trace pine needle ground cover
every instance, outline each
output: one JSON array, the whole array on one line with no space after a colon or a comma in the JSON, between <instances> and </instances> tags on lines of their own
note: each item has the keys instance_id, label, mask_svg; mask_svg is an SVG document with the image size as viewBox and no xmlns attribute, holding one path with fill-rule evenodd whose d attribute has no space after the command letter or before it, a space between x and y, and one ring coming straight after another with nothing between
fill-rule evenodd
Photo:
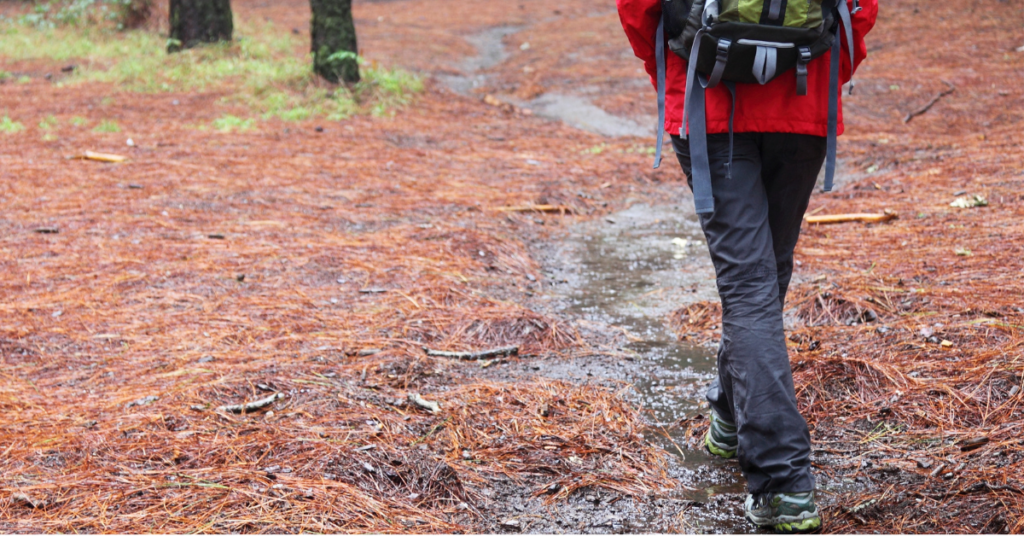
<instances>
[{"instance_id":1,"label":"pine needle ground cover","mask_svg":"<svg viewBox=\"0 0 1024 536\"><path fill-rule=\"evenodd\" d=\"M431 86L371 113L383 97L369 97L343 119L326 112L269 115L245 76L224 74L223 66L250 62L259 41L271 57L304 56L302 39L279 35L308 23L301 3L266 7L239 1L238 17L259 29L271 17L276 34L197 52L192 61L216 72L202 85L169 76L179 59L158 57L150 69L117 71L117 43L158 38L130 33L103 39L111 51L62 59L5 49L0 80L0 468L0 528L9 531L208 532L439 532L496 530L501 505L489 495L498 483L555 504L594 489L646 501L676 486L664 473L666 453L643 440L644 410L626 401L619 389L549 380L503 381L482 363L427 356L421 347L460 352L518 344L517 364L539 357L585 359L600 353L569 317L533 305L551 286L526 243L556 235L563 226L658 197L660 182L679 181L677 169L648 170L647 140L609 140ZM798 281L791 293L791 349L798 393L813 430L818 472L849 482L849 490L824 497L828 532L1019 532L1022 528L1021 363L1021 184L1022 44L1014 21L1022 2L991 0L965 18L952 5L923 9L897 1L872 34L871 51L853 95L844 96L848 132L841 147L856 178L834 196L815 196L810 210L817 214L898 210L900 217L887 223L807 226L798 251ZM473 54L460 35L489 26L536 23L506 44L514 53L493 72L493 94L523 94L584 84L614 112L650 111L651 96L616 25L614 10L571 1L557 8L526 0L518 11L490 2L459 19L444 15L447 3L426 0L356 6L366 61L428 73L449 59ZM674 318L684 336L713 337L715 304L693 304ZM282 110L306 106L307 91L320 91L299 69L268 84L292 100ZM566 17L569 38L542 46L548 17ZM902 119L946 89L945 79L957 89L907 124ZM78 159L86 150L128 156L118 165ZM248 414L219 409L272 398L267 406ZM956 198L978 194L987 206L951 207ZM524 204L561 207L544 213L499 210ZM945 47L954 33L971 46ZM588 53L571 57L576 40Z\"/></svg>"}]
</instances>

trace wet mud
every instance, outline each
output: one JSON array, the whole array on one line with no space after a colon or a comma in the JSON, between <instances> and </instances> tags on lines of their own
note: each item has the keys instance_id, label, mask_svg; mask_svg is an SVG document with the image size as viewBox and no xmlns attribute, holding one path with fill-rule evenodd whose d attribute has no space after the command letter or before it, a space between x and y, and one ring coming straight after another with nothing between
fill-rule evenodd
<instances>
[{"instance_id":1,"label":"wet mud","mask_svg":"<svg viewBox=\"0 0 1024 536\"><path fill-rule=\"evenodd\" d=\"M535 296L534 308L573 319L595 351L590 355L568 359L556 357L514 361L489 373L505 381L539 376L582 384L597 384L621 391L625 397L643 409L647 420L646 439L666 451L667 473L679 486L667 494L629 498L605 491L581 490L564 501L545 504L543 498L527 499L521 496L522 487L497 485L493 491L499 496L495 530L563 533L568 532L603 533L646 532L744 533L754 530L742 517L744 481L734 461L719 460L687 443L685 422L704 413L703 389L715 374L714 349L679 341L666 324L669 312L683 304L715 298L714 276L689 195L677 185L665 185L663 198L638 200L624 210L599 219L573 224L556 236L532 243L532 254L542 265L548 290Z\"/></svg>"},{"instance_id":2,"label":"wet mud","mask_svg":"<svg viewBox=\"0 0 1024 536\"><path fill-rule=\"evenodd\" d=\"M543 94L531 99L524 99L504 94L494 97L499 100L529 111L538 116L562 122L568 125L585 131L612 137L632 136L641 137L653 135L654 125L642 125L632 118L615 115L594 104L583 94L587 88L581 88L580 93L568 94L553 92ZM462 96L481 96L476 93L487 87L491 78L488 70L496 67L509 58L510 53L506 50L505 39L523 30L524 26L497 26L466 36L465 40L476 49L477 54L460 60L456 66L461 73L438 72L434 75L437 80L454 92Z\"/></svg>"}]
</instances>

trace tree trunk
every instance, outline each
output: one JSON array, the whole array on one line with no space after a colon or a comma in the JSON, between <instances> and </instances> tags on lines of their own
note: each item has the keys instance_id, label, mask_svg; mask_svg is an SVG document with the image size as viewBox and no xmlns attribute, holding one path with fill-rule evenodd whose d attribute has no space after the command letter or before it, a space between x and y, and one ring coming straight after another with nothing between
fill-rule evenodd
<instances>
[{"instance_id":1,"label":"tree trunk","mask_svg":"<svg viewBox=\"0 0 1024 536\"><path fill-rule=\"evenodd\" d=\"M170 32L170 38L168 44L168 52L174 52L193 47L201 43L210 43L223 40L230 41L232 37L233 27L233 19L229 0L170 0L169 10Z\"/></svg>"},{"instance_id":2,"label":"tree trunk","mask_svg":"<svg viewBox=\"0 0 1024 536\"><path fill-rule=\"evenodd\" d=\"M312 14L311 25L311 49L314 55L314 71L323 78L334 83L341 81L349 83L359 82L360 78L357 56L356 32L352 15L352 0L310 0Z\"/></svg>"}]
</instances>

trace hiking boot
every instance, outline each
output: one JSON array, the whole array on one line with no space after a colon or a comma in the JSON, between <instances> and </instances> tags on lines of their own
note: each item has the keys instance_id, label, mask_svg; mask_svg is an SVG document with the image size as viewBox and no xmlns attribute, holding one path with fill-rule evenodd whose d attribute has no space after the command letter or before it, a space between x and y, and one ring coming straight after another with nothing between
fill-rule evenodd
<instances>
[{"instance_id":1,"label":"hiking boot","mask_svg":"<svg viewBox=\"0 0 1024 536\"><path fill-rule=\"evenodd\" d=\"M821 529L821 518L814 501L814 491L801 493L770 493L748 494L745 505L745 513L748 520L759 527L772 528L775 532L788 534L813 532Z\"/></svg>"},{"instance_id":2,"label":"hiking boot","mask_svg":"<svg viewBox=\"0 0 1024 536\"><path fill-rule=\"evenodd\" d=\"M717 456L727 459L733 458L736 454L738 444L737 429L735 425L724 420L712 409L710 416L710 425L705 437L705 446L709 452Z\"/></svg>"}]
</instances>

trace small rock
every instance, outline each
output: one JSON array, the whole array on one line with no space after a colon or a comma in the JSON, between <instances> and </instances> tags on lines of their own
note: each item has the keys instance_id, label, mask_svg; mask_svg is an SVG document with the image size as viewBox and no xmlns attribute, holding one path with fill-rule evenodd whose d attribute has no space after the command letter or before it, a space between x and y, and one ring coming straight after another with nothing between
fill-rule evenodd
<instances>
[{"instance_id":1,"label":"small rock","mask_svg":"<svg viewBox=\"0 0 1024 536\"><path fill-rule=\"evenodd\" d=\"M890 332L892 328L882 325L884 326L878 326L875 331L880 335L884 335Z\"/></svg>"},{"instance_id":2,"label":"small rock","mask_svg":"<svg viewBox=\"0 0 1024 536\"><path fill-rule=\"evenodd\" d=\"M134 406L140 406L147 405L159 399L159 397L154 395L150 395L136 400L128 403L124 406L127 408Z\"/></svg>"},{"instance_id":3,"label":"small rock","mask_svg":"<svg viewBox=\"0 0 1024 536\"><path fill-rule=\"evenodd\" d=\"M317 126L316 128L315 126L315 131L319 133L322 133L324 130L325 129L321 126Z\"/></svg>"},{"instance_id":4,"label":"small rock","mask_svg":"<svg viewBox=\"0 0 1024 536\"><path fill-rule=\"evenodd\" d=\"M76 65L71 64L65 66L61 68L61 72L65 73L69 73L75 71L77 67L76 66Z\"/></svg>"},{"instance_id":5,"label":"small rock","mask_svg":"<svg viewBox=\"0 0 1024 536\"><path fill-rule=\"evenodd\" d=\"M32 498L26 494L18 492L11 495L12 501L28 506L35 509L41 508L45 506L46 502L41 500L37 500Z\"/></svg>"},{"instance_id":6,"label":"small rock","mask_svg":"<svg viewBox=\"0 0 1024 536\"><path fill-rule=\"evenodd\" d=\"M934 344L939 344L940 340L936 337L935 336L931 336L926 339L926 342Z\"/></svg>"},{"instance_id":7,"label":"small rock","mask_svg":"<svg viewBox=\"0 0 1024 536\"><path fill-rule=\"evenodd\" d=\"M214 361L214 357L208 355L200 358L197 362L200 363L206 363Z\"/></svg>"},{"instance_id":8,"label":"small rock","mask_svg":"<svg viewBox=\"0 0 1024 536\"><path fill-rule=\"evenodd\" d=\"M170 103L174 106L177 106L181 103L177 100L172 100L172 103Z\"/></svg>"},{"instance_id":9,"label":"small rock","mask_svg":"<svg viewBox=\"0 0 1024 536\"><path fill-rule=\"evenodd\" d=\"M501 527L507 530L515 530L517 531L521 529L521 522L517 519L507 519L500 522Z\"/></svg>"},{"instance_id":10,"label":"small rock","mask_svg":"<svg viewBox=\"0 0 1024 536\"><path fill-rule=\"evenodd\" d=\"M1012 397L1016 395L1016 394L1020 392L1020 387L1018 386L1014 386L1009 390L1008 395L1008 397Z\"/></svg>"},{"instance_id":11,"label":"small rock","mask_svg":"<svg viewBox=\"0 0 1024 536\"><path fill-rule=\"evenodd\" d=\"M929 459L920 458L915 460L918 468L923 469L928 469L932 467L932 463Z\"/></svg>"},{"instance_id":12,"label":"small rock","mask_svg":"<svg viewBox=\"0 0 1024 536\"><path fill-rule=\"evenodd\" d=\"M246 274L240 274L236 275L236 280L239 282L244 282L246 276L244 275Z\"/></svg>"},{"instance_id":13,"label":"small rock","mask_svg":"<svg viewBox=\"0 0 1024 536\"><path fill-rule=\"evenodd\" d=\"M213 233L208 235L208 238L221 240L225 239L225 235L220 233Z\"/></svg>"}]
</instances>

